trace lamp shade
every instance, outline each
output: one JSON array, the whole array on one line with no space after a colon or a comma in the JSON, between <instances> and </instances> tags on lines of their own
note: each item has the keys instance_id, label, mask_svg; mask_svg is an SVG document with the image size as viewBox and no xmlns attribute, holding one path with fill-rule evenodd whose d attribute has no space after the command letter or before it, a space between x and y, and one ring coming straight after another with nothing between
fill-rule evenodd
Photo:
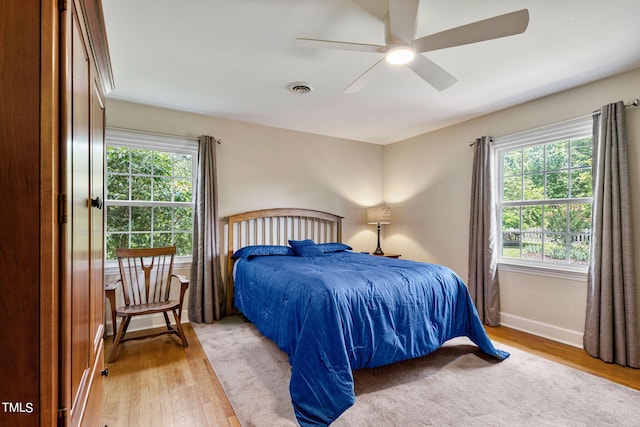
<instances>
[{"instance_id":1,"label":"lamp shade","mask_svg":"<svg viewBox=\"0 0 640 427\"><path fill-rule=\"evenodd\" d=\"M367 209L367 224L391 224L391 211L388 207L382 206L380 207L371 207Z\"/></svg>"}]
</instances>

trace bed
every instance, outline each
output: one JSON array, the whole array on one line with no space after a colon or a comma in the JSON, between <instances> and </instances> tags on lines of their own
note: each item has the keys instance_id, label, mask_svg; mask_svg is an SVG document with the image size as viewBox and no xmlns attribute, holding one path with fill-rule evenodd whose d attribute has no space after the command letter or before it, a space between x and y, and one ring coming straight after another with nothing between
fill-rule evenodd
<instances>
[{"instance_id":1,"label":"bed","mask_svg":"<svg viewBox=\"0 0 640 427\"><path fill-rule=\"evenodd\" d=\"M229 310L237 309L261 332L288 355L291 367L290 394L295 414L301 426L329 425L355 402L352 371L367 367L375 367L431 353L448 340L460 336L467 336L483 351L501 361L509 354L495 348L486 334L464 283L454 272L444 266L383 257L356 252L342 242L341 217L323 212L299 209L272 209L245 213L228 217L227 284Z\"/></svg>"}]
</instances>

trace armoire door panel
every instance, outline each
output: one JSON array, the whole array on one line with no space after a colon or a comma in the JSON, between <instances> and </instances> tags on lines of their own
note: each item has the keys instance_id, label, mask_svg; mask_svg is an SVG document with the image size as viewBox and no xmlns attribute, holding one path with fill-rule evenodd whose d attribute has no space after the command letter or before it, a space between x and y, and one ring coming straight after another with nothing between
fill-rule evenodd
<instances>
[{"instance_id":1,"label":"armoire door panel","mask_svg":"<svg viewBox=\"0 0 640 427\"><path fill-rule=\"evenodd\" d=\"M63 58L68 61L63 71L63 98L64 114L62 186L66 199L66 221L63 227L62 260L62 285L61 334L63 338L60 374L60 407L66 419L63 424L72 426L87 425L99 425L101 416L100 399L103 389L103 380L99 373L104 365L102 343L103 320L95 320L103 317L103 309L98 306L103 302L102 255L102 235L104 227L102 210L92 207L93 193L97 191L99 198L103 200L102 179L104 157L103 150L104 106L101 97L96 95L94 81L95 72L80 1L69 2L69 9L62 14L63 38Z\"/></svg>"},{"instance_id":2,"label":"armoire door panel","mask_svg":"<svg viewBox=\"0 0 640 427\"><path fill-rule=\"evenodd\" d=\"M89 132L90 120L90 68L89 55L82 34L78 15L74 14L72 25L72 133L71 171L72 191L70 195L71 207L71 222L72 274L71 293L72 317L71 328L72 350L71 360L72 370L72 391L74 406L78 401L78 395L83 393L81 386L89 368L90 354L93 344L90 340L89 320L90 300L90 268L89 261L90 223L90 207L88 203L90 192L90 136Z\"/></svg>"}]
</instances>

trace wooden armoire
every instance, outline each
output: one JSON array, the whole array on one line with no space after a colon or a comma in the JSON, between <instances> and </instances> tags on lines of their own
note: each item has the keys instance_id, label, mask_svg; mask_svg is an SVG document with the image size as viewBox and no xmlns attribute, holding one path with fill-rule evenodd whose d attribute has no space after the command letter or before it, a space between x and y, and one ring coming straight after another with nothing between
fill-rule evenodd
<instances>
[{"instance_id":1,"label":"wooden armoire","mask_svg":"<svg viewBox=\"0 0 640 427\"><path fill-rule=\"evenodd\" d=\"M103 337L104 329L103 256L104 237L104 159L105 95L113 86L101 0L1 0L0 5L0 187L2 193L0 211L0 246L0 426L99 426L102 422L102 400L104 377Z\"/></svg>"}]
</instances>

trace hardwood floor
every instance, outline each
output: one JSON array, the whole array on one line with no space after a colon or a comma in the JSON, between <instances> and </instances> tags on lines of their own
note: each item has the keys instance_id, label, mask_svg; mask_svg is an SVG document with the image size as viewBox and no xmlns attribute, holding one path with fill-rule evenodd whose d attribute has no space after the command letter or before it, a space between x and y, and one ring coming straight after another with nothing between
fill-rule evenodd
<instances>
[{"instance_id":1,"label":"hardwood floor","mask_svg":"<svg viewBox=\"0 0 640 427\"><path fill-rule=\"evenodd\" d=\"M190 324L186 323L183 327L189 344L188 348L183 348L176 337L167 335L144 340L126 342L119 346L117 358L114 362L107 365L109 372L106 379L103 406L104 425L111 427L130 427L134 426L165 427L183 426L188 427L240 427L238 420ZM105 360L112 348L112 336L105 338Z\"/></svg>"},{"instance_id":2,"label":"hardwood floor","mask_svg":"<svg viewBox=\"0 0 640 427\"><path fill-rule=\"evenodd\" d=\"M593 374L640 391L640 370L603 362L602 360L591 356L584 350L523 332L500 326L502 327L484 327L494 343L502 343L537 355L544 358Z\"/></svg>"},{"instance_id":3,"label":"hardwood floor","mask_svg":"<svg viewBox=\"0 0 640 427\"><path fill-rule=\"evenodd\" d=\"M178 340L166 335L146 340L127 342L120 347L116 361L107 365L109 370L105 388L104 405L104 425L111 427L145 426L162 427L184 426L195 427L240 427L239 422L190 324L184 324L189 345L188 349L181 347ZM492 340L602 377L640 391L640 370L602 362L580 349L504 327L486 327ZM105 339L105 357L109 353L112 343L111 336Z\"/></svg>"}]
</instances>

